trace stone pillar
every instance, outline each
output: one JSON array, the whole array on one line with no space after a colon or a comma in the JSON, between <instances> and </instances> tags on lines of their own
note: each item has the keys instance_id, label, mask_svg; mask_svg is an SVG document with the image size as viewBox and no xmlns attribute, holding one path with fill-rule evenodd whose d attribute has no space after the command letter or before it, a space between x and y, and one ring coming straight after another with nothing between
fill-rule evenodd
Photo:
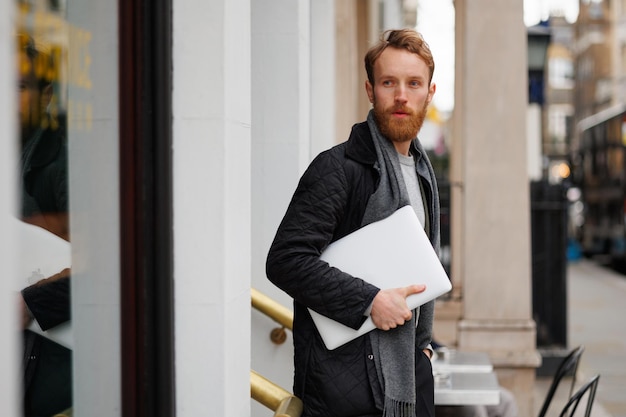
<instances>
[{"instance_id":1,"label":"stone pillar","mask_svg":"<svg viewBox=\"0 0 626 417\"><path fill-rule=\"evenodd\" d=\"M335 1L336 27L336 93L335 97L336 117L335 135L338 142L346 140L353 124L364 119L368 113L362 102L367 99L364 85L365 79L360 51L359 42L367 38L367 33L363 33L363 21L367 13L367 4L353 0Z\"/></svg>"},{"instance_id":2,"label":"stone pillar","mask_svg":"<svg viewBox=\"0 0 626 417\"><path fill-rule=\"evenodd\" d=\"M512 390L517 398L521 417L531 417L533 410L533 393L535 370L540 360L536 348L534 323L532 319L531 295L530 221L529 188L526 159L526 66L526 32L523 21L523 2L519 0L456 0L456 74L452 174L453 279L461 292L461 318L458 324L458 348L488 352L496 368L500 384Z\"/></svg>"}]
</instances>

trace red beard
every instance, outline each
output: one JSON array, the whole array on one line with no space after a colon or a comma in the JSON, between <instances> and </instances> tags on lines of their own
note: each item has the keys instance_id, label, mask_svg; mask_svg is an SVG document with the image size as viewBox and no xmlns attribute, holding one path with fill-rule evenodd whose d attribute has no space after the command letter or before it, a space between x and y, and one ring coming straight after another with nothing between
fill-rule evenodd
<instances>
[{"instance_id":1,"label":"red beard","mask_svg":"<svg viewBox=\"0 0 626 417\"><path fill-rule=\"evenodd\" d=\"M376 106L376 102L374 100L374 114L379 128L381 132L385 137L393 142L403 142L412 141L417 135L422 126L426 116L428 103L425 103L424 107L420 111L416 113L407 108L401 107L392 108L388 110L382 109ZM399 111L407 114L407 118L399 119L393 116L393 113Z\"/></svg>"}]
</instances>

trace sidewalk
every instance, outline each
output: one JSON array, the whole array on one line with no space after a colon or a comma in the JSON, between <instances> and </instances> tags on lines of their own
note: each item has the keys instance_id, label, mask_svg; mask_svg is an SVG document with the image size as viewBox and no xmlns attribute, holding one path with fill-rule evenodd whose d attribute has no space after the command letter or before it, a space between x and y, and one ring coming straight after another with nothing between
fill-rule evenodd
<instances>
[{"instance_id":1,"label":"sidewalk","mask_svg":"<svg viewBox=\"0 0 626 417\"><path fill-rule=\"evenodd\" d=\"M584 345L585 349L579 366L577 387L595 375L600 373L600 380L592 413L592 417L626 417L626 276L603 267L589 260L583 260L569 263L567 272L568 320L568 348L572 349L579 345ZM542 377L536 379L535 396L535 415L537 415L550 384L551 378ZM565 380L557 394L549 411L550 416L557 415L567 399L570 380Z\"/></svg>"}]
</instances>

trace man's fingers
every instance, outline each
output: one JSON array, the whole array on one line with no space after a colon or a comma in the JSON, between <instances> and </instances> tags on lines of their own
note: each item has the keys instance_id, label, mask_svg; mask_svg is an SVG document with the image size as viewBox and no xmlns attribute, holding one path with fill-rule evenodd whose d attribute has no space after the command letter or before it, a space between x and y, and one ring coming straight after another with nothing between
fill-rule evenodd
<instances>
[{"instance_id":1,"label":"man's fingers","mask_svg":"<svg viewBox=\"0 0 626 417\"><path fill-rule=\"evenodd\" d=\"M403 325L412 319L413 314L406 304L406 298L411 295L423 292L427 287L422 284L417 284L404 287L382 290L376 295L372 304L371 316L377 328L386 331Z\"/></svg>"},{"instance_id":2,"label":"man's fingers","mask_svg":"<svg viewBox=\"0 0 626 417\"><path fill-rule=\"evenodd\" d=\"M409 296L410 295L419 293L423 292L426 288L426 286L422 284L418 284L414 285L411 285L404 288L405 292L405 297Z\"/></svg>"}]
</instances>

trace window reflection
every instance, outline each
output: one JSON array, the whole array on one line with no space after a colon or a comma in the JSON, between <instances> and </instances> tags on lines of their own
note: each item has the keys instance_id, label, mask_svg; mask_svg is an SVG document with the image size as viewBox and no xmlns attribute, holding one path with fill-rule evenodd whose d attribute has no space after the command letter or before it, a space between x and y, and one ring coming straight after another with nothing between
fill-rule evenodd
<instances>
[{"instance_id":1,"label":"window reflection","mask_svg":"<svg viewBox=\"0 0 626 417\"><path fill-rule=\"evenodd\" d=\"M53 100L55 79L50 78L54 73L55 62L43 43L36 43L34 38L21 32L18 36L18 58L19 72L18 89L20 120L20 135L22 194L21 214L24 221L37 225L69 241L68 208L67 159L67 144L63 127L56 112L57 106Z\"/></svg>"},{"instance_id":2,"label":"window reflection","mask_svg":"<svg viewBox=\"0 0 626 417\"><path fill-rule=\"evenodd\" d=\"M18 225L22 246L20 259L24 281L21 291L22 325L24 330L23 347L23 374L24 416L51 416L72 408L72 361L70 321L70 234L68 218L68 162L66 124L66 95L65 64L67 36L59 1L30 3L21 1L18 5L16 32L16 54L19 121L19 189L21 193Z\"/></svg>"}]
</instances>

